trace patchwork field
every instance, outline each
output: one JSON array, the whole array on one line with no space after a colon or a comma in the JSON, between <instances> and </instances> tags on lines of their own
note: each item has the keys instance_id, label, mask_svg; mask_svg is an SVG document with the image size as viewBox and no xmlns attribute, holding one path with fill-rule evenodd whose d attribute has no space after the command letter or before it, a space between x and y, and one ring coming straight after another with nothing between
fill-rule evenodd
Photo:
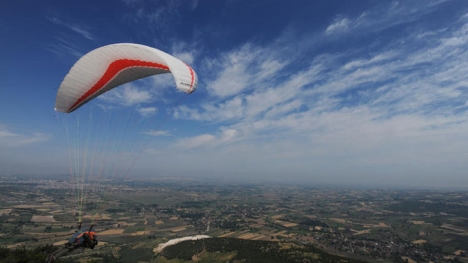
<instances>
[{"instance_id":1,"label":"patchwork field","mask_svg":"<svg viewBox=\"0 0 468 263\"><path fill-rule=\"evenodd\" d=\"M200 182L194 183L142 182L128 181L129 187L119 188L111 184L113 198L95 212L95 203L86 206L93 211L83 211L81 218L85 229L93 224L100 244L92 251L86 251L86 258L103 259L104 254L122 262L152 262L154 248L172 239L203 234L211 237L232 238L246 242L273 241L288 245L283 249L294 249L293 244L312 246L335 255L343 255L365 261L387 263L396 258L410 262L417 259L422 262L450 262L456 259L462 262L468 262L465 251L468 251L468 212L468 193L420 191L345 189L319 189L311 187L277 185L211 185ZM22 190L17 189L7 195L4 187L0 194L0 246L13 248L18 247L34 247L51 244L61 247L77 229L78 218L72 198L64 198L64 194L48 188L31 188L27 183ZM216 258L215 252L200 252L194 259ZM33 195L25 194L31 190L44 192ZM80 257L73 253L66 257L71 260ZM235 255L217 255L227 260ZM49 179L44 185L52 186Z\"/></svg>"},{"instance_id":2,"label":"patchwork field","mask_svg":"<svg viewBox=\"0 0 468 263\"><path fill-rule=\"evenodd\" d=\"M31 222L38 223L47 223L56 222L56 221L53 216L43 216L35 215L31 217Z\"/></svg>"}]
</instances>

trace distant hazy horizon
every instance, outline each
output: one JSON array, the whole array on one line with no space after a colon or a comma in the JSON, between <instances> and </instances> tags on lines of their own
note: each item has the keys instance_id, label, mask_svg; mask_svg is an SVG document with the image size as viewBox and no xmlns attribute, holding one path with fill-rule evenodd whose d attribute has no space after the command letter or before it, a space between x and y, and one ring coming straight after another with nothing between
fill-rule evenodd
<instances>
[{"instance_id":1,"label":"distant hazy horizon","mask_svg":"<svg viewBox=\"0 0 468 263\"><path fill-rule=\"evenodd\" d=\"M86 179L84 183L93 183L97 180L108 180L112 182L127 181L158 182L163 184L174 183L186 184L190 183L204 185L217 185L222 186L237 185L270 186L274 185L278 186L291 187L297 186L301 187L323 189L358 189L405 190L409 191L413 190L444 191L464 191L468 190L468 186L464 185L458 185L444 184L444 185L395 183L391 184L376 183L348 182L314 181L309 180L287 179L288 178L271 180L261 179L250 179L245 177L241 178L237 177L229 178L221 176L200 176L196 177L179 175L175 176L165 175L134 175L130 176L122 177L117 176ZM0 178L3 177L24 177L34 179L43 179L70 180L70 174L65 174L0 174Z\"/></svg>"}]
</instances>

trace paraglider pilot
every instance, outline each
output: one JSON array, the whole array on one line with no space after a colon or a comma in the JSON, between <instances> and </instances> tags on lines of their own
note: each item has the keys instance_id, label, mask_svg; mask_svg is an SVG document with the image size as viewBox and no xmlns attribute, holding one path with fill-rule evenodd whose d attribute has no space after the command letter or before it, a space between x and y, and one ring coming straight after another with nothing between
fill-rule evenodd
<instances>
[{"instance_id":1,"label":"paraglider pilot","mask_svg":"<svg viewBox=\"0 0 468 263\"><path fill-rule=\"evenodd\" d=\"M52 254L48 255L45 261L47 263L51 263L61 256L68 252L78 248L82 248L84 253L84 249L87 248L93 249L98 243L97 236L93 229L93 225L86 231L83 232L81 229L81 223L80 221L78 228L73 236L69 240L65 245L65 248L60 249Z\"/></svg>"},{"instance_id":2,"label":"paraglider pilot","mask_svg":"<svg viewBox=\"0 0 468 263\"><path fill-rule=\"evenodd\" d=\"M80 221L78 229L65 245L65 247L70 248L87 248L94 249L94 248L98 243L97 236L93 229L93 224L89 229L89 230L83 232L81 229L81 223Z\"/></svg>"}]
</instances>

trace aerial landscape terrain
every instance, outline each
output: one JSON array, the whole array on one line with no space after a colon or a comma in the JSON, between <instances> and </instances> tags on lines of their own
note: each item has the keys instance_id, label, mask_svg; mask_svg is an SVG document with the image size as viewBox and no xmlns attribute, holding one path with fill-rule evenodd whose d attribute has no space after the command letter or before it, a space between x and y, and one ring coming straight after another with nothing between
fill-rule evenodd
<instances>
[{"instance_id":1,"label":"aerial landscape terrain","mask_svg":"<svg viewBox=\"0 0 468 263\"><path fill-rule=\"evenodd\" d=\"M86 204L88 208L83 216L84 224L94 222L99 241L98 246L93 250L67 252L60 258L66 262L80 262L85 259L97 262L205 262L246 262L303 262L337 262L341 257L350 260L342 262L468 262L466 255L468 248L468 193L458 191L369 189L270 184L218 183L196 179L182 178L94 182L100 185L90 194ZM55 245L59 251L77 227L73 197L68 189L68 180L64 178L10 177L3 176L1 180L0 203L0 245L12 249L20 247L32 248L43 245ZM174 239L195 236L202 238L181 242L161 248L161 244ZM269 246L268 253L263 254Z\"/></svg>"}]
</instances>

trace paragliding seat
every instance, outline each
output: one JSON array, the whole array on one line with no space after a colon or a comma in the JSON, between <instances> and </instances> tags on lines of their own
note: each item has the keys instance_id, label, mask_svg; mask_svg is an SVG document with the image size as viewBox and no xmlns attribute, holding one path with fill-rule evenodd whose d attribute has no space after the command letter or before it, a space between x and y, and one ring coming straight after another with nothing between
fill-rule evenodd
<instances>
[{"instance_id":1,"label":"paragliding seat","mask_svg":"<svg viewBox=\"0 0 468 263\"><path fill-rule=\"evenodd\" d=\"M97 244L97 240L96 240L91 236L87 233L83 233L83 240L84 238L83 246L91 249L95 249L94 248Z\"/></svg>"}]
</instances>

